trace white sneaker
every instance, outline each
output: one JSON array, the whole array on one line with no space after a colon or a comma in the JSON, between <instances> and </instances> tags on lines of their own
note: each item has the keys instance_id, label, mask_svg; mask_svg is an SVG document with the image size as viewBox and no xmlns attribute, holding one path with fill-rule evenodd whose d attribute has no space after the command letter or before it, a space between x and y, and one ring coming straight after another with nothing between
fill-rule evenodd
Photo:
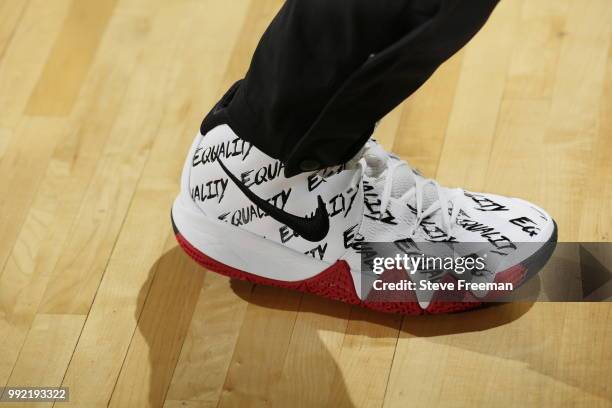
<instances>
[{"instance_id":1,"label":"white sneaker","mask_svg":"<svg viewBox=\"0 0 612 408\"><path fill-rule=\"evenodd\" d=\"M284 165L237 136L227 124L221 124L196 137L188 154L181 179L181 191L172 208L173 224L177 239L187 253L206 268L234 278L299 290L378 310L410 314L437 313L469 309L479 305L490 295L489 291L467 290L450 301L436 297L436 291L416 289L400 300L381 297L364 276L373 276L361 265L367 242L387 242L399 248L418 248L420 243L441 242L435 248L447 248L449 243L478 243L487 247L485 270L464 274L463 279L473 282L510 282L518 286L539 270L548 259L556 241L556 224L545 211L523 200L441 187L435 181L425 178L397 157L386 152L373 139L347 164L286 178L283 171ZM461 275L453 271L443 274L423 270L413 275L403 274L413 281L456 281Z\"/></svg>"}]
</instances>

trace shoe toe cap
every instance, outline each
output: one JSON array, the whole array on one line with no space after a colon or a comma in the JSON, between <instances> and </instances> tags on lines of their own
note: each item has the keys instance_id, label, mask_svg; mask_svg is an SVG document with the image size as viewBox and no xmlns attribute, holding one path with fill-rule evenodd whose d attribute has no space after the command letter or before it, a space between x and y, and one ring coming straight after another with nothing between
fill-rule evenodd
<instances>
[{"instance_id":1,"label":"shoe toe cap","mask_svg":"<svg viewBox=\"0 0 612 408\"><path fill-rule=\"evenodd\" d=\"M528 201L518 198L501 196L501 195L486 193L469 193L473 200L473 208L476 214L480 215L484 224L491 224L501 231L513 241L520 242L547 242L555 231L555 224L551 216L542 208Z\"/></svg>"},{"instance_id":2,"label":"shoe toe cap","mask_svg":"<svg viewBox=\"0 0 612 408\"><path fill-rule=\"evenodd\" d=\"M512 198L515 209L514 214L516 217L509 219L512 224L528 234L531 241L547 242L555 232L556 225L551 215L540 207L528 201L518 198Z\"/></svg>"}]
</instances>

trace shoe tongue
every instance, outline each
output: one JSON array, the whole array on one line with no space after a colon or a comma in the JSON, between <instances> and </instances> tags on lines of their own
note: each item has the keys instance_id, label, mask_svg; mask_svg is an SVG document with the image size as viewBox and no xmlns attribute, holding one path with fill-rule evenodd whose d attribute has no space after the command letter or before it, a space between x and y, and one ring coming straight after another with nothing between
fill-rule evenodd
<instances>
[{"instance_id":1,"label":"shoe tongue","mask_svg":"<svg viewBox=\"0 0 612 408\"><path fill-rule=\"evenodd\" d=\"M411 168L407 166L401 166L394 171L393 178L393 182L391 190L391 196L395 198L399 198L407 191L411 188L415 186L416 180L416 176Z\"/></svg>"},{"instance_id":2,"label":"shoe tongue","mask_svg":"<svg viewBox=\"0 0 612 408\"><path fill-rule=\"evenodd\" d=\"M389 168L389 161L401 160L400 159L384 151L380 145L374 143L368 146L369 148L365 155L368 166L366 172L368 176L376 178L380 176L386 168ZM423 178L408 165L403 165L393 170L393 181L391 189L391 196L394 198L399 198L416 184L416 178ZM430 205L438 199L437 189L429 183L423 186L423 210L427 209Z\"/></svg>"},{"instance_id":3,"label":"shoe tongue","mask_svg":"<svg viewBox=\"0 0 612 408\"><path fill-rule=\"evenodd\" d=\"M395 198L400 198L406 191L415 186L416 178L421 178L421 176L417 174L408 166L401 166L395 170L393 177L393 182L391 190L391 196ZM423 188L423 209L427 209L432 203L438 199L436 188L430 184L426 184Z\"/></svg>"}]
</instances>

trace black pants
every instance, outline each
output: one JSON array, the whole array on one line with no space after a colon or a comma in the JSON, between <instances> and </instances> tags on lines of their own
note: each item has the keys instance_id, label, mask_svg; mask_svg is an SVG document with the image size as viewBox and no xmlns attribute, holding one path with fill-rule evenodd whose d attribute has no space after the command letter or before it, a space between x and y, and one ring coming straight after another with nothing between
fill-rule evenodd
<instances>
[{"instance_id":1,"label":"black pants","mask_svg":"<svg viewBox=\"0 0 612 408\"><path fill-rule=\"evenodd\" d=\"M267 154L284 162L287 176L343 163L352 157L368 139L376 122L421 86L441 64L467 43L486 21L498 0L287 0L262 37L245 78L234 85L209 116L222 113L225 119L240 137L249 141Z\"/></svg>"}]
</instances>

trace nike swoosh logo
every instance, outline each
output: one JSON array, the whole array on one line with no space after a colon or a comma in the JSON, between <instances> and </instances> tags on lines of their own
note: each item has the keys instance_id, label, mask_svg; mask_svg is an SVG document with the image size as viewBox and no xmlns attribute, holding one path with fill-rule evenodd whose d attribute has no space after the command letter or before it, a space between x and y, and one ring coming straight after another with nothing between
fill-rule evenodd
<instances>
[{"instance_id":1,"label":"nike swoosh logo","mask_svg":"<svg viewBox=\"0 0 612 408\"><path fill-rule=\"evenodd\" d=\"M320 195L318 197L318 207L312 217L300 217L284 211L258 196L247 187L234 175L230 172L221 160L217 157L217 161L227 175L237 186L249 200L275 220L291 228L296 234L305 239L312 242L316 242L320 241L326 237L329 231L330 226L329 221L329 216L324 202Z\"/></svg>"}]
</instances>

